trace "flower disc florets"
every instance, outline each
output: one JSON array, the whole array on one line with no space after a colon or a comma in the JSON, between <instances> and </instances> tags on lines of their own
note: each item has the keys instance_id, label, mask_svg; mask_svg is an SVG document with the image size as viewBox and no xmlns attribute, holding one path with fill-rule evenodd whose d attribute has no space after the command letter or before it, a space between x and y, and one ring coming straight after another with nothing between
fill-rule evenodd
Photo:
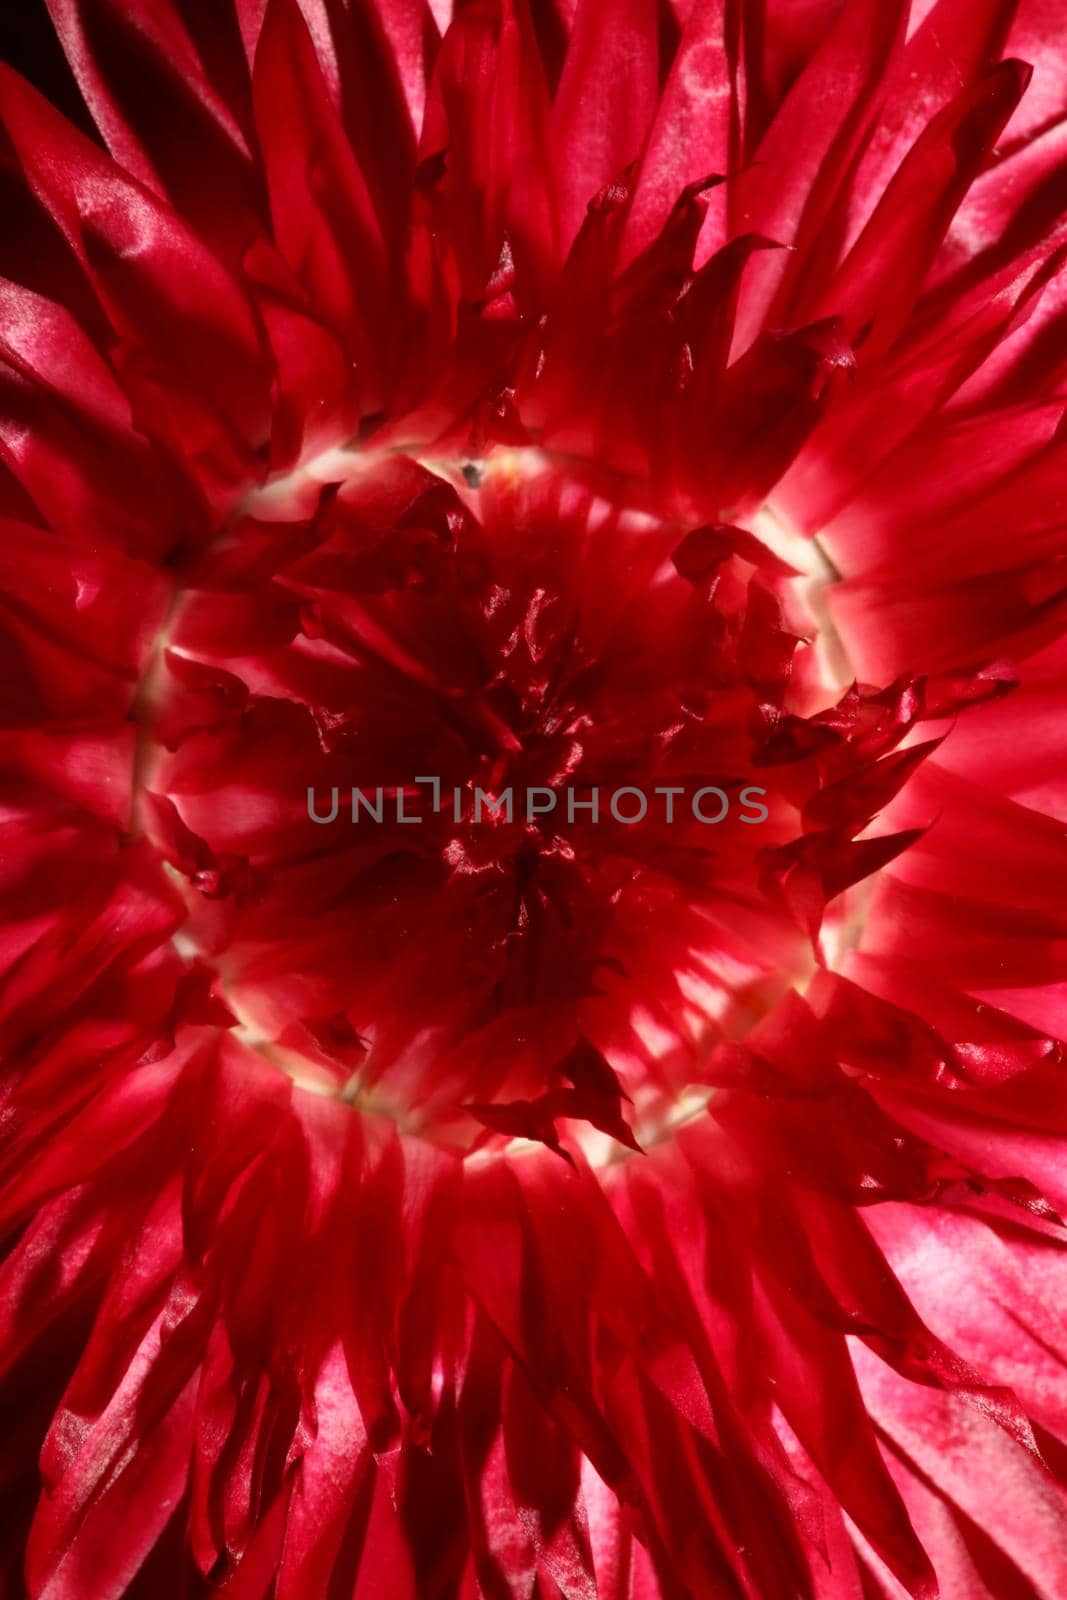
<instances>
[{"instance_id":1,"label":"flower disc florets","mask_svg":"<svg viewBox=\"0 0 1067 1600\"><path fill-rule=\"evenodd\" d=\"M366 450L330 461L341 481L321 490L306 521L260 522L251 508L188 572L145 703L145 817L162 855L187 886L188 938L213 968L248 1037L303 1082L390 1112L405 1126L468 1147L482 1128L558 1143L556 1121L587 1122L632 1144L707 1099L704 1066L717 1040L742 1036L789 985L806 981L818 959L825 904L908 843L908 837L856 840L931 745L890 754L923 715L922 692L905 683L884 694L834 687L809 604L819 586L750 530L718 524L692 528L617 503L604 479L535 451L498 450L464 470ZM576 1046L599 1068L567 1084ZM847 923L852 901L836 905L832 926ZM798 539L792 547L810 569L818 560Z\"/></svg>"}]
</instances>

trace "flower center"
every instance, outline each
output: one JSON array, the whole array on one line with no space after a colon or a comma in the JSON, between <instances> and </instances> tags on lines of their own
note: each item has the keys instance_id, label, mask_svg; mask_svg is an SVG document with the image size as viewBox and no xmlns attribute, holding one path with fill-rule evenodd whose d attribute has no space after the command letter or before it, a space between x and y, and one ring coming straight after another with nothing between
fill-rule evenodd
<instances>
[{"instance_id":1,"label":"flower center","mask_svg":"<svg viewBox=\"0 0 1067 1600\"><path fill-rule=\"evenodd\" d=\"M628 502L588 471L532 451L495 451L485 462L428 465L401 454L338 452L250 497L233 527L186 574L145 710L144 818L189 907L182 949L213 967L242 1034L302 1085L393 1116L404 1128L470 1151L502 1137L555 1142L577 1130L598 1151L656 1139L707 1103L706 1061L718 1042L743 1035L785 989L811 975L818 926L789 893L805 850L805 807L845 758L829 714L842 680L832 632L815 624L827 571L814 544L793 537L768 510L747 527L682 528Z\"/></svg>"}]
</instances>

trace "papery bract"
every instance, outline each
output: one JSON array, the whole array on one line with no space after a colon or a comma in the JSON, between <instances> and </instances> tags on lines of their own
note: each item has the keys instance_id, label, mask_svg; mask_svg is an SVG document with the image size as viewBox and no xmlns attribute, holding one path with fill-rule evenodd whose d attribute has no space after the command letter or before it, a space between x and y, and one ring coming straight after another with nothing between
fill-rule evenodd
<instances>
[{"instance_id":1,"label":"papery bract","mask_svg":"<svg viewBox=\"0 0 1067 1600\"><path fill-rule=\"evenodd\" d=\"M1064 35L1038 0L829 3L473 0L469 3L48 0L21 10L0 81L0 516L0 761L4 768L0 1345L5 1420L3 1593L52 1600L225 1594L235 1600L859 1599L1056 1600L1067 1591L1064 1090L1063 505ZM616 792L657 801L632 820L606 806Z\"/></svg>"}]
</instances>

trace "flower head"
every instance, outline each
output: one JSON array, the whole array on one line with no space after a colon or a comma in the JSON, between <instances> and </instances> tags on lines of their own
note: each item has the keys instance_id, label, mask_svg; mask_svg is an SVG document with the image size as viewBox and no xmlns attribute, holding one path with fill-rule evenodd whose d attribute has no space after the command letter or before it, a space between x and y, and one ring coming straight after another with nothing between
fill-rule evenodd
<instances>
[{"instance_id":1,"label":"flower head","mask_svg":"<svg viewBox=\"0 0 1067 1600\"><path fill-rule=\"evenodd\" d=\"M1058 1596L1065 1592L1063 1136L1064 796L1055 740L1063 693L1063 49L1045 7L1024 3L505 1L52 1L31 9L0 76L0 169L11 224L0 244L5 823L0 1371L12 1435L5 1590L47 1600L220 1593L238 1600L622 1600Z\"/></svg>"}]
</instances>

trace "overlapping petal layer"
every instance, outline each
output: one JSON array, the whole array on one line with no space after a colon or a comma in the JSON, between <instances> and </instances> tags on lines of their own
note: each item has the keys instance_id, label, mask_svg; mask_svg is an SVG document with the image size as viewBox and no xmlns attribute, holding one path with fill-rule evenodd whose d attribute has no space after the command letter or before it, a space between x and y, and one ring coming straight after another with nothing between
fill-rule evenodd
<instances>
[{"instance_id":1,"label":"overlapping petal layer","mask_svg":"<svg viewBox=\"0 0 1067 1600\"><path fill-rule=\"evenodd\" d=\"M2 1478L5 1593L51 1600L220 1593L246 1600L933 1596L1056 1600L1066 1590L1065 1541L1064 829L1063 30L1046 4L707 3L363 0L53 1L29 11L0 76L0 477L4 783L0 1355L10 1445ZM764 821L546 816L471 820L474 790L562 786L761 790ZM424 773L461 798L415 823L314 824L306 790L408 793Z\"/></svg>"}]
</instances>

